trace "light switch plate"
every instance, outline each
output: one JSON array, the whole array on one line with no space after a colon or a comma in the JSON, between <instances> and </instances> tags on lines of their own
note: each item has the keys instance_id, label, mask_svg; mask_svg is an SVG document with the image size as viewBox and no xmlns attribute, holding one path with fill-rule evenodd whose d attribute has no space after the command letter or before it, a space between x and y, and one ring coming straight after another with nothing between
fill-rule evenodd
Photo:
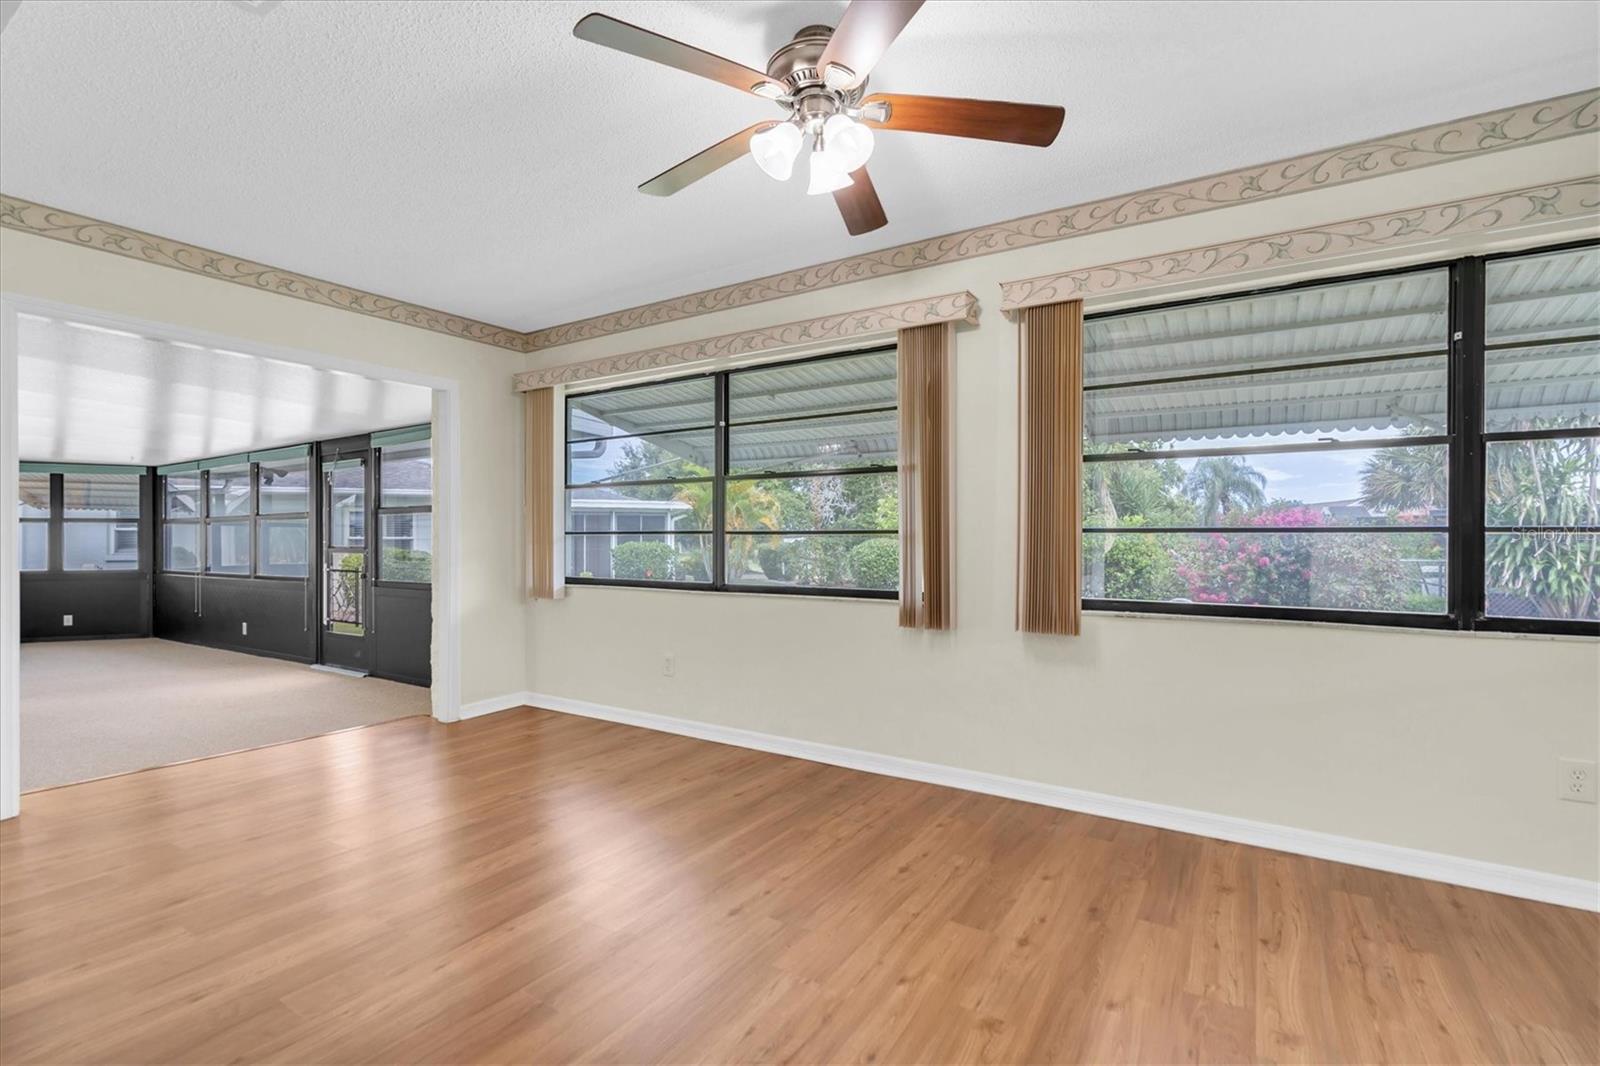
<instances>
[{"instance_id":1,"label":"light switch plate","mask_svg":"<svg viewBox=\"0 0 1600 1066\"><path fill-rule=\"evenodd\" d=\"M63 627L72 627L74 623L72 614L63 614Z\"/></svg>"}]
</instances>

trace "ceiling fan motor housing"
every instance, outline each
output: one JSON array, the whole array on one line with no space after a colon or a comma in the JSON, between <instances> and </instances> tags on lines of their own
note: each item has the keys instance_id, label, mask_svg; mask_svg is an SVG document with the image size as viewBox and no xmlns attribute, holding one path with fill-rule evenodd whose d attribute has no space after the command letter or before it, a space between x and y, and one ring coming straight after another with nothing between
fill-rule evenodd
<instances>
[{"instance_id":1,"label":"ceiling fan motor housing","mask_svg":"<svg viewBox=\"0 0 1600 1066\"><path fill-rule=\"evenodd\" d=\"M766 74L783 85L792 99L794 112L804 123L819 122L844 108L857 106L865 92L866 79L846 91L828 88L818 64L834 32L834 28L824 25L810 25L799 30L792 39L777 50L768 61Z\"/></svg>"}]
</instances>

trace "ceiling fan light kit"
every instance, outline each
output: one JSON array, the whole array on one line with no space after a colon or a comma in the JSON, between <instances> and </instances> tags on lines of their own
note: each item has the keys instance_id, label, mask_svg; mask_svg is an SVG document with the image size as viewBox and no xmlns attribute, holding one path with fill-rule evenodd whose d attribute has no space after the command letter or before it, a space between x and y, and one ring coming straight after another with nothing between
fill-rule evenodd
<instances>
[{"instance_id":1,"label":"ceiling fan light kit","mask_svg":"<svg viewBox=\"0 0 1600 1066\"><path fill-rule=\"evenodd\" d=\"M598 13L587 15L573 28L576 37L729 85L778 104L786 113L783 118L750 126L645 182L639 189L653 195L669 196L748 152L764 174L778 181L788 181L807 137L811 140L807 191L811 196L832 192L849 234L858 235L887 225L887 218L865 167L874 147L873 127L915 133L931 133L1045 147L1053 143L1065 116L1058 106L894 94L863 98L870 71L921 6L924 0L853 0L836 27L806 25L770 57L765 73Z\"/></svg>"},{"instance_id":2,"label":"ceiling fan light kit","mask_svg":"<svg viewBox=\"0 0 1600 1066\"><path fill-rule=\"evenodd\" d=\"M795 162L802 148L803 136L798 127L789 123L781 123L752 136L750 140L750 154L762 171L775 180L786 181L791 177Z\"/></svg>"},{"instance_id":3,"label":"ceiling fan light kit","mask_svg":"<svg viewBox=\"0 0 1600 1066\"><path fill-rule=\"evenodd\" d=\"M844 170L835 156L819 150L814 150L810 158L807 195L815 195L834 192L850 187L853 183L848 171Z\"/></svg>"}]
</instances>

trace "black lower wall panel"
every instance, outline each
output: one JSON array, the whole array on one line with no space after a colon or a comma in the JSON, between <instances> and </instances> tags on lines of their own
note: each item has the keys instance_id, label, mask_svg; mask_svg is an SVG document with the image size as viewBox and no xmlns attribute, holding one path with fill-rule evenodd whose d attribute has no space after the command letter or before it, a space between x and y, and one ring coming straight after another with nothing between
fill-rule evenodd
<instances>
[{"instance_id":1,"label":"black lower wall panel","mask_svg":"<svg viewBox=\"0 0 1600 1066\"><path fill-rule=\"evenodd\" d=\"M168 639L307 662L315 661L315 639L306 582L294 580L182 575L162 573L155 577L154 614L154 636Z\"/></svg>"},{"instance_id":2,"label":"black lower wall panel","mask_svg":"<svg viewBox=\"0 0 1600 1066\"><path fill-rule=\"evenodd\" d=\"M409 588L374 584L373 589L373 628L367 639L370 670L372 675L426 686L431 684L431 588Z\"/></svg>"},{"instance_id":3,"label":"black lower wall panel","mask_svg":"<svg viewBox=\"0 0 1600 1066\"><path fill-rule=\"evenodd\" d=\"M159 638L191 642L200 642L200 622L195 594L196 577L185 575L159 573L154 578L153 617L152 635Z\"/></svg>"},{"instance_id":4,"label":"black lower wall panel","mask_svg":"<svg viewBox=\"0 0 1600 1066\"><path fill-rule=\"evenodd\" d=\"M19 581L20 635L22 640L111 637L141 637L150 635L150 589L148 575L141 571L103 571L90 573L60 573L22 574ZM74 619L70 627L64 623L64 615Z\"/></svg>"}]
</instances>

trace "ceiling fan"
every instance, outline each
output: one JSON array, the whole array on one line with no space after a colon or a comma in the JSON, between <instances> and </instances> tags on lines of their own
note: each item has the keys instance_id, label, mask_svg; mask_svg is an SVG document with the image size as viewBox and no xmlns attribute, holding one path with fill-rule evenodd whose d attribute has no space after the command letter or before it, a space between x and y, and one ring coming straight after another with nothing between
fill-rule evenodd
<instances>
[{"instance_id":1,"label":"ceiling fan","mask_svg":"<svg viewBox=\"0 0 1600 1066\"><path fill-rule=\"evenodd\" d=\"M581 18L572 31L580 39L705 77L775 102L787 113L781 118L754 124L650 179L639 188L650 195L669 196L744 155L751 154L762 171L778 181L788 180L808 137L810 142L808 194L832 193L851 235L863 234L886 225L887 218L865 167L873 147L874 129L966 137L1045 147L1054 142L1065 116L1062 107L995 101L899 94L864 95L871 70L922 5L923 0L852 0L836 28L820 25L804 26L768 60L765 73L597 12Z\"/></svg>"}]
</instances>

